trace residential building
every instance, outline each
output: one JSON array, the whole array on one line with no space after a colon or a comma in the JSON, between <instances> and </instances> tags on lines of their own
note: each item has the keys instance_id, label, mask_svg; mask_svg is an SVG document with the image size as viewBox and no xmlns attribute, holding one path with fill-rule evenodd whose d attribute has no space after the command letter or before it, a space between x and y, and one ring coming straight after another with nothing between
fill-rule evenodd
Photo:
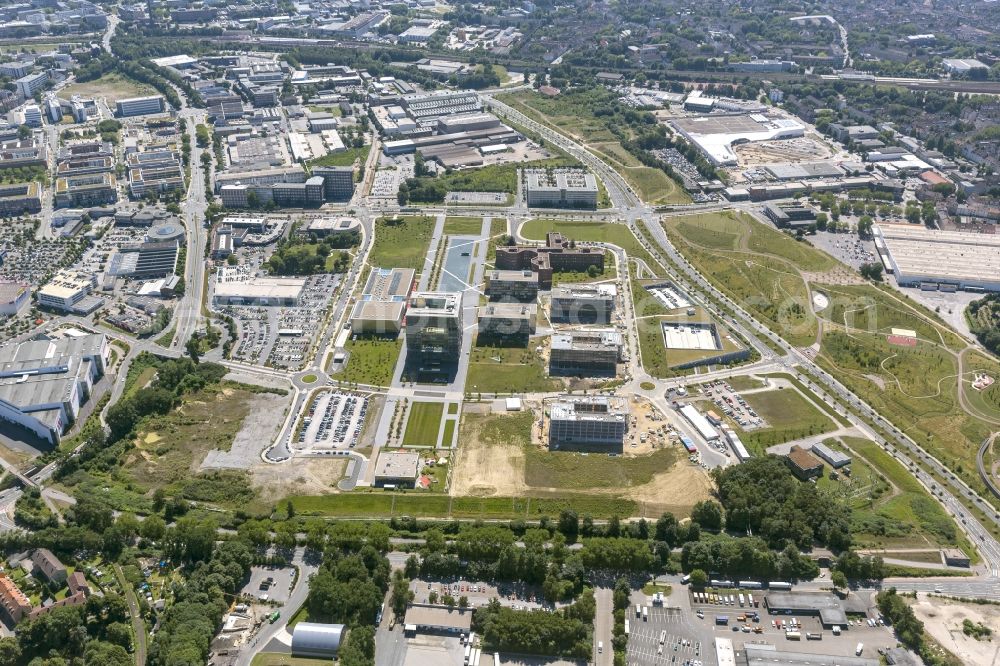
<instances>
[{"instance_id":1,"label":"residential building","mask_svg":"<svg viewBox=\"0 0 1000 666\"><path fill-rule=\"evenodd\" d=\"M5 621L11 625L16 625L26 615L30 612L32 607L29 598L22 592L14 581L4 572L0 572L0 610Z\"/></svg>"},{"instance_id":2,"label":"residential building","mask_svg":"<svg viewBox=\"0 0 1000 666\"><path fill-rule=\"evenodd\" d=\"M623 341L620 333L614 328L577 330L553 334L550 353L550 375L603 376L615 377L617 370L617 364L620 360Z\"/></svg>"},{"instance_id":3,"label":"residential building","mask_svg":"<svg viewBox=\"0 0 1000 666\"><path fill-rule=\"evenodd\" d=\"M530 270L495 270L488 273L485 292L490 301L509 300L525 302L531 302L537 299L539 277L537 272Z\"/></svg>"},{"instance_id":4,"label":"residential building","mask_svg":"<svg viewBox=\"0 0 1000 666\"><path fill-rule=\"evenodd\" d=\"M551 308L550 317L553 322L577 324L610 323L617 294L615 284L591 284L581 283L553 287L551 291Z\"/></svg>"},{"instance_id":5,"label":"residential building","mask_svg":"<svg viewBox=\"0 0 1000 666\"><path fill-rule=\"evenodd\" d=\"M554 170L534 169L524 171L526 196L528 206L541 207L582 208L596 208L598 191L597 182L593 174L579 169L560 169Z\"/></svg>"},{"instance_id":6,"label":"residential building","mask_svg":"<svg viewBox=\"0 0 1000 666\"><path fill-rule=\"evenodd\" d=\"M0 217L15 217L27 213L39 213L41 209L40 189L38 183L33 182L25 183L0 184Z\"/></svg>"},{"instance_id":7,"label":"residential building","mask_svg":"<svg viewBox=\"0 0 1000 666\"><path fill-rule=\"evenodd\" d=\"M549 427L548 436L550 449L559 450L572 450L595 451L607 453L621 453L625 436L628 430L629 416L626 403L622 398L605 396L595 396L585 397L569 396L549 404Z\"/></svg>"},{"instance_id":8,"label":"residential building","mask_svg":"<svg viewBox=\"0 0 1000 666\"><path fill-rule=\"evenodd\" d=\"M139 97L123 99L116 102L116 115L120 117L129 117L141 115L156 114L166 112L166 103L165 98L161 95L153 95L151 96Z\"/></svg>"},{"instance_id":9,"label":"residential building","mask_svg":"<svg viewBox=\"0 0 1000 666\"><path fill-rule=\"evenodd\" d=\"M405 316L406 332L407 362L416 367L421 374L440 374L457 363L461 353L462 329L461 292L415 292L410 296L409 305Z\"/></svg>"},{"instance_id":10,"label":"residential building","mask_svg":"<svg viewBox=\"0 0 1000 666\"><path fill-rule=\"evenodd\" d=\"M38 548L31 554L31 560L34 566L33 571L37 576L48 582L55 584L63 584L67 579L68 573L67 569L55 555L49 550L45 548Z\"/></svg>"},{"instance_id":11,"label":"residential building","mask_svg":"<svg viewBox=\"0 0 1000 666\"><path fill-rule=\"evenodd\" d=\"M115 176L109 173L95 173L82 175L58 178L55 183L54 194L54 204L56 208L97 206L117 202L117 185Z\"/></svg>"}]
</instances>

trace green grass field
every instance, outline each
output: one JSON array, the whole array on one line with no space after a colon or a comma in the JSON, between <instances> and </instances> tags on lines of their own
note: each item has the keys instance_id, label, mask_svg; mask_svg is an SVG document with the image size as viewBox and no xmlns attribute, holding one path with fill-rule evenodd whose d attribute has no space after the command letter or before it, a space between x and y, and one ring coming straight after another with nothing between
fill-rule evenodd
<instances>
[{"instance_id":1,"label":"green grass field","mask_svg":"<svg viewBox=\"0 0 1000 666\"><path fill-rule=\"evenodd\" d=\"M511 393L547 392L561 389L563 385L559 380L548 377L542 360L532 349L483 347L473 346L465 386L466 393L494 393L498 392Z\"/></svg>"},{"instance_id":2,"label":"green grass field","mask_svg":"<svg viewBox=\"0 0 1000 666\"><path fill-rule=\"evenodd\" d=\"M405 516L497 519L534 518L545 516L556 517L563 509L572 508L582 515L588 514L597 519L637 515L638 507L635 502L619 498L578 496L571 494L554 497L451 497L447 495L412 493L371 492L310 496L297 496L289 498L297 514L336 517L376 517Z\"/></svg>"},{"instance_id":3,"label":"green grass field","mask_svg":"<svg viewBox=\"0 0 1000 666\"><path fill-rule=\"evenodd\" d=\"M491 220L490 233L490 238L487 251L486 262L495 262L496 248L500 241L502 236L506 234L507 230L507 223L506 218L495 218Z\"/></svg>"},{"instance_id":4,"label":"green grass field","mask_svg":"<svg viewBox=\"0 0 1000 666\"><path fill-rule=\"evenodd\" d=\"M479 236L482 226L482 218L478 217L456 216L447 216L445 222L443 232L446 235L464 235Z\"/></svg>"},{"instance_id":5,"label":"green grass field","mask_svg":"<svg viewBox=\"0 0 1000 666\"><path fill-rule=\"evenodd\" d=\"M68 99L74 95L96 98L103 97L112 105L119 99L155 94L155 89L148 85L124 77L116 72L104 75L94 80L82 83L74 83L63 89L60 93Z\"/></svg>"},{"instance_id":6,"label":"green grass field","mask_svg":"<svg viewBox=\"0 0 1000 666\"><path fill-rule=\"evenodd\" d=\"M612 119L595 115L586 102L593 101L591 96L586 100L566 94L555 97L547 97L533 91L521 91L500 96L503 101L540 123L589 145L620 173L645 202L657 204L689 203L691 199L681 186L659 169L643 166L640 161L626 150L608 124Z\"/></svg>"},{"instance_id":7,"label":"green grass field","mask_svg":"<svg viewBox=\"0 0 1000 666\"><path fill-rule=\"evenodd\" d=\"M433 234L436 219L426 216L400 216L397 221L380 218L375 223L375 238L369 258L370 266L412 268L419 272L423 269L428 248Z\"/></svg>"},{"instance_id":8,"label":"green grass field","mask_svg":"<svg viewBox=\"0 0 1000 666\"><path fill-rule=\"evenodd\" d=\"M853 526L856 541L863 546L892 548L930 546L958 546L975 559L977 553L957 528L953 520L904 466L871 440L845 436L842 440L850 450L864 458L877 474L899 489L899 494L890 497L887 492L874 496L858 498L854 503Z\"/></svg>"},{"instance_id":9,"label":"green grass field","mask_svg":"<svg viewBox=\"0 0 1000 666\"><path fill-rule=\"evenodd\" d=\"M444 447L450 447L453 441L456 424L456 420L452 419L445 421L441 445Z\"/></svg>"},{"instance_id":10,"label":"green grass field","mask_svg":"<svg viewBox=\"0 0 1000 666\"><path fill-rule=\"evenodd\" d=\"M528 485L541 488L557 488L567 490L582 490L600 488L611 488L622 489L649 483L655 474L671 467L678 459L678 448L659 449L648 455L635 457L609 457L605 455L576 453L563 451L551 452L529 444L525 449L525 480Z\"/></svg>"},{"instance_id":11,"label":"green grass field","mask_svg":"<svg viewBox=\"0 0 1000 666\"><path fill-rule=\"evenodd\" d=\"M751 450L760 453L769 446L833 430L837 427L829 418L791 387L756 393L750 393L743 396L746 401L767 423L768 427L762 429L745 432L741 438Z\"/></svg>"},{"instance_id":12,"label":"green grass field","mask_svg":"<svg viewBox=\"0 0 1000 666\"><path fill-rule=\"evenodd\" d=\"M394 370L400 354L402 343L400 338L360 337L356 340L348 339L344 346L349 355L347 364L341 372L331 375L333 379L353 383L381 386L387 386L391 383Z\"/></svg>"},{"instance_id":13,"label":"green grass field","mask_svg":"<svg viewBox=\"0 0 1000 666\"><path fill-rule=\"evenodd\" d=\"M365 164L371 149L371 145L366 145L359 148L349 148L341 152L335 153L330 153L324 156L312 160L308 163L310 167L352 166L356 163Z\"/></svg>"},{"instance_id":14,"label":"green grass field","mask_svg":"<svg viewBox=\"0 0 1000 666\"><path fill-rule=\"evenodd\" d=\"M322 666L331 664L330 659L320 659L296 657L286 654L264 652L256 654L251 662L251 666Z\"/></svg>"},{"instance_id":15,"label":"green grass field","mask_svg":"<svg viewBox=\"0 0 1000 666\"><path fill-rule=\"evenodd\" d=\"M409 414L403 440L403 446L436 446L444 407L444 403L432 402L412 402L409 410Z\"/></svg>"},{"instance_id":16,"label":"green grass field","mask_svg":"<svg viewBox=\"0 0 1000 666\"><path fill-rule=\"evenodd\" d=\"M545 234L551 231L561 232L569 239L580 241L605 242L619 246L631 257L642 259L650 268L660 274L662 270L625 224L608 223L566 222L548 219L533 219L525 223L521 228L521 234L527 238L540 240L544 240Z\"/></svg>"}]
</instances>

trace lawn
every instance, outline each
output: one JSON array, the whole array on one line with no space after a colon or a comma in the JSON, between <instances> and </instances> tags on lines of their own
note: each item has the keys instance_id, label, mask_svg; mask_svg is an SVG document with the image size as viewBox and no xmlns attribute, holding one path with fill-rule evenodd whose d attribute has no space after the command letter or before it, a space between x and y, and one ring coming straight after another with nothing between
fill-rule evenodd
<instances>
[{"instance_id":1,"label":"lawn","mask_svg":"<svg viewBox=\"0 0 1000 666\"><path fill-rule=\"evenodd\" d=\"M443 231L444 235L466 235L479 236L482 228L482 217L448 216L445 220Z\"/></svg>"},{"instance_id":2,"label":"lawn","mask_svg":"<svg viewBox=\"0 0 1000 666\"><path fill-rule=\"evenodd\" d=\"M400 216L393 218L380 218L376 220L374 241L368 260L369 265L382 267L413 268L419 272L423 269L428 249L436 222L433 217L423 216Z\"/></svg>"},{"instance_id":3,"label":"lawn","mask_svg":"<svg viewBox=\"0 0 1000 666\"><path fill-rule=\"evenodd\" d=\"M345 350L350 354L346 366L341 372L331 375L335 379L345 382L379 386L387 386L391 383L394 370L400 354L402 343L401 339L372 336L360 337L356 340L352 338L345 343Z\"/></svg>"},{"instance_id":4,"label":"lawn","mask_svg":"<svg viewBox=\"0 0 1000 666\"><path fill-rule=\"evenodd\" d=\"M564 386L561 381L548 377L543 361L532 349L483 347L473 347L465 385L466 393L521 393L544 392L559 390Z\"/></svg>"},{"instance_id":5,"label":"lawn","mask_svg":"<svg viewBox=\"0 0 1000 666\"><path fill-rule=\"evenodd\" d=\"M957 400L956 363L954 356L937 346L921 342L915 347L902 347L889 344L884 336L858 332L849 336L841 332L833 331L824 334L821 351L816 360L823 369L835 375L850 389L908 435L986 496L986 491L975 470L975 456L979 445L992 429L988 424L970 416L962 410Z\"/></svg>"},{"instance_id":6,"label":"lawn","mask_svg":"<svg viewBox=\"0 0 1000 666\"><path fill-rule=\"evenodd\" d=\"M491 220L490 235L486 259L489 263L495 261L496 249L502 238L507 232L507 222L506 218L494 218Z\"/></svg>"},{"instance_id":7,"label":"lawn","mask_svg":"<svg viewBox=\"0 0 1000 666\"><path fill-rule=\"evenodd\" d=\"M584 283L588 282L614 280L617 276L617 270L614 257L611 251L605 251L604 256L604 269L592 277L587 271L557 271L552 274L553 285Z\"/></svg>"},{"instance_id":8,"label":"lawn","mask_svg":"<svg viewBox=\"0 0 1000 666\"><path fill-rule=\"evenodd\" d=\"M352 166L357 162L363 165L367 160L371 147L369 143L359 148L349 148L341 152L335 153L330 153L322 157L311 160L308 164L311 167L319 167Z\"/></svg>"},{"instance_id":9,"label":"lawn","mask_svg":"<svg viewBox=\"0 0 1000 666\"><path fill-rule=\"evenodd\" d=\"M743 396L746 401L767 423L767 428L746 432L740 437L751 450L760 453L769 446L814 435L836 429L835 425L830 418L814 406L792 387L756 393L750 393Z\"/></svg>"},{"instance_id":10,"label":"lawn","mask_svg":"<svg viewBox=\"0 0 1000 666\"><path fill-rule=\"evenodd\" d=\"M661 275L661 269L649 253L643 247L625 224L611 223L566 222L548 219L534 219L525 223L521 228L521 234L526 238L544 240L545 234L551 231L558 231L571 240L611 243L620 247L631 257L642 259L652 269Z\"/></svg>"},{"instance_id":11,"label":"lawn","mask_svg":"<svg viewBox=\"0 0 1000 666\"><path fill-rule=\"evenodd\" d=\"M328 659L293 657L287 654L271 653L266 652L256 654L251 662L251 666L321 666L328 665L332 662Z\"/></svg>"},{"instance_id":12,"label":"lawn","mask_svg":"<svg viewBox=\"0 0 1000 666\"><path fill-rule=\"evenodd\" d=\"M734 391L740 391L761 388L765 385L761 380L745 375L743 376L737 376L728 378L726 382L731 386Z\"/></svg>"},{"instance_id":13,"label":"lawn","mask_svg":"<svg viewBox=\"0 0 1000 666\"><path fill-rule=\"evenodd\" d=\"M583 516L588 514L597 519L632 516L638 513L637 503L628 500L610 497L584 497L575 495L538 497L450 497L446 495L368 491L355 493L289 497L297 514L337 517L370 517L406 516L498 519L535 518L542 516L557 516L563 509L572 508Z\"/></svg>"},{"instance_id":14,"label":"lawn","mask_svg":"<svg viewBox=\"0 0 1000 666\"><path fill-rule=\"evenodd\" d=\"M403 446L428 446L433 447L437 445L444 404L437 402L412 402L409 410L409 414L403 440Z\"/></svg>"},{"instance_id":15,"label":"lawn","mask_svg":"<svg viewBox=\"0 0 1000 666\"><path fill-rule=\"evenodd\" d=\"M670 179L662 170L642 165L637 158L626 150L608 124L615 121L609 117L596 115L589 104L595 101L593 93L588 93L585 100L570 94L564 94L557 97L545 97L534 91L520 91L515 93L500 96L499 99L537 121L561 133L588 144L621 174L644 201L655 204L688 203L692 200L679 184Z\"/></svg>"},{"instance_id":16,"label":"lawn","mask_svg":"<svg viewBox=\"0 0 1000 666\"><path fill-rule=\"evenodd\" d=\"M451 447L454 436L454 433L457 421L454 419L450 419L445 421L441 445L445 447Z\"/></svg>"},{"instance_id":17,"label":"lawn","mask_svg":"<svg viewBox=\"0 0 1000 666\"><path fill-rule=\"evenodd\" d=\"M609 457L605 455L577 453L564 451L552 452L529 443L525 448L525 480L528 485L540 488L556 488L564 490L584 490L598 488L624 489L649 483L655 474L669 469L678 459L678 448L659 449L648 455L635 457Z\"/></svg>"},{"instance_id":18,"label":"lawn","mask_svg":"<svg viewBox=\"0 0 1000 666\"><path fill-rule=\"evenodd\" d=\"M98 98L105 97L111 106L118 100L128 98L156 94L156 90L150 86L124 77L116 72L111 72L91 81L81 83L77 82L69 85L59 93L68 100L74 95L80 95L84 97Z\"/></svg>"}]
</instances>

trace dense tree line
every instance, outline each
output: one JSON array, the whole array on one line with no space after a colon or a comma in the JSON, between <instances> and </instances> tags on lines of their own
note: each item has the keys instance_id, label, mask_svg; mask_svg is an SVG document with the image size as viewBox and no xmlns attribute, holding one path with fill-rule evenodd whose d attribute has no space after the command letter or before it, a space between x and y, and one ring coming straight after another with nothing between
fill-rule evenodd
<instances>
[{"instance_id":1,"label":"dense tree line","mask_svg":"<svg viewBox=\"0 0 1000 666\"><path fill-rule=\"evenodd\" d=\"M814 484L798 482L778 456L754 457L744 464L713 470L712 475L718 489L718 496L725 511L726 524L730 530L748 531L764 539L771 548L782 548L789 542L801 549L810 549L816 542L840 551L850 546L850 508L841 501L820 493Z\"/></svg>"},{"instance_id":2,"label":"dense tree line","mask_svg":"<svg viewBox=\"0 0 1000 666\"><path fill-rule=\"evenodd\" d=\"M337 253L334 257L331 268L327 271L326 265L332 251L332 244L325 240L317 243L308 243L301 240L291 240L280 243L266 263L266 267L271 274L280 275L309 275L326 272L338 273L346 271L350 264L350 255L343 251Z\"/></svg>"},{"instance_id":3,"label":"dense tree line","mask_svg":"<svg viewBox=\"0 0 1000 666\"><path fill-rule=\"evenodd\" d=\"M591 630L596 611L596 605L591 588L587 588L575 603L552 613L517 611L501 605L495 598L486 606L475 611L473 618L473 630L480 632L485 650L561 657L589 659L591 655Z\"/></svg>"},{"instance_id":4,"label":"dense tree line","mask_svg":"<svg viewBox=\"0 0 1000 666\"><path fill-rule=\"evenodd\" d=\"M34 619L27 619L18 625L16 638L0 638L0 664L30 663L34 666L54 666L72 663L101 664L108 666L130 666L135 661L128 651L132 641L127 603L119 595L109 594L104 596L90 596L84 605L56 608ZM82 662L74 661L82 657Z\"/></svg>"},{"instance_id":5,"label":"dense tree line","mask_svg":"<svg viewBox=\"0 0 1000 666\"><path fill-rule=\"evenodd\" d=\"M373 625L390 581L390 569L388 559L371 545L365 545L355 553L328 547L322 567L310 580L310 589L306 604L311 619L318 621L340 623L353 627L363 625Z\"/></svg>"},{"instance_id":6,"label":"dense tree line","mask_svg":"<svg viewBox=\"0 0 1000 666\"><path fill-rule=\"evenodd\" d=\"M756 537L737 538L726 535L706 537L699 541L686 543L682 549L681 564L685 571L699 570L728 577L757 578L767 580L811 580L819 574L818 565L808 556L801 553L798 548L789 543L781 552L771 551L763 539Z\"/></svg>"},{"instance_id":7,"label":"dense tree line","mask_svg":"<svg viewBox=\"0 0 1000 666\"><path fill-rule=\"evenodd\" d=\"M1000 294L990 294L969 304L967 311L970 329L984 347L995 354L1000 354Z\"/></svg>"}]
</instances>

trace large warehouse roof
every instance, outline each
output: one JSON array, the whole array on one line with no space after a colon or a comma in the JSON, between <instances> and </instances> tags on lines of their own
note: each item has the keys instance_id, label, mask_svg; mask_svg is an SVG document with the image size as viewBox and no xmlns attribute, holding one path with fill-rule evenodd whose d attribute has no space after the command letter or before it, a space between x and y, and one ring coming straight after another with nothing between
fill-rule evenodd
<instances>
[{"instance_id":1,"label":"large warehouse roof","mask_svg":"<svg viewBox=\"0 0 1000 666\"><path fill-rule=\"evenodd\" d=\"M879 660L861 657L817 654L774 650L774 646L744 645L747 666L878 666Z\"/></svg>"},{"instance_id":2,"label":"large warehouse roof","mask_svg":"<svg viewBox=\"0 0 1000 666\"><path fill-rule=\"evenodd\" d=\"M714 165L736 165L737 158L732 146L735 142L760 141L800 137L804 134L804 125L790 118L767 116L760 114L744 114L740 115L715 115L676 119L671 121L674 126L683 136L697 145Z\"/></svg>"},{"instance_id":3,"label":"large warehouse roof","mask_svg":"<svg viewBox=\"0 0 1000 666\"><path fill-rule=\"evenodd\" d=\"M893 270L901 284L911 284L923 281L942 281L963 287L972 286L1000 292L1000 235L929 229L919 225L877 225L876 236L884 241Z\"/></svg>"},{"instance_id":4,"label":"large warehouse roof","mask_svg":"<svg viewBox=\"0 0 1000 666\"><path fill-rule=\"evenodd\" d=\"M291 651L294 656L334 657L339 650L345 626L341 624L328 624L308 622L301 622L296 624L293 631Z\"/></svg>"}]
</instances>

